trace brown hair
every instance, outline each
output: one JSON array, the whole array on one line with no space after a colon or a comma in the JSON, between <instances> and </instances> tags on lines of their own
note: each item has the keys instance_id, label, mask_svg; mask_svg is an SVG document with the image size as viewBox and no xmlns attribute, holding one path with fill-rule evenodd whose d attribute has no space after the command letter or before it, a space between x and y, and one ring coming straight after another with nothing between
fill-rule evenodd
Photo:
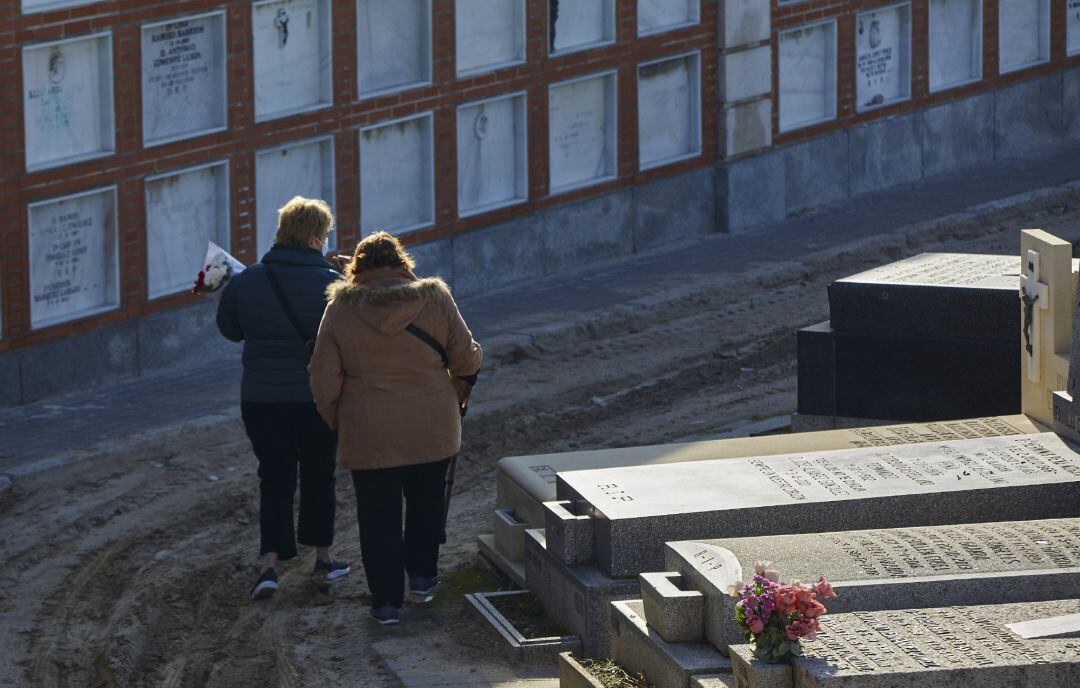
<instances>
[{"instance_id":1,"label":"brown hair","mask_svg":"<svg viewBox=\"0 0 1080 688\"><path fill-rule=\"evenodd\" d=\"M415 266L414 260L397 238L385 232L379 231L366 237L359 242L354 253L353 259L346 270L346 275L355 281L356 275L361 272L374 269L388 267L403 267L411 271Z\"/></svg>"},{"instance_id":2,"label":"brown hair","mask_svg":"<svg viewBox=\"0 0 1080 688\"><path fill-rule=\"evenodd\" d=\"M307 247L310 238L324 239L334 227L333 213L327 203L318 199L310 199L299 196L295 196L278 210L278 225L274 239L274 244Z\"/></svg>"}]
</instances>

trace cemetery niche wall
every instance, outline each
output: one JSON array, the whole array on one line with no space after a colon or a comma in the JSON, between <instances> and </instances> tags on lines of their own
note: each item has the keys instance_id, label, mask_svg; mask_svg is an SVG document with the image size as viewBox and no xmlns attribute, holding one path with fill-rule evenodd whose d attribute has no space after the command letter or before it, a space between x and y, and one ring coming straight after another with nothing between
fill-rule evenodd
<instances>
[{"instance_id":1,"label":"cemetery niche wall","mask_svg":"<svg viewBox=\"0 0 1080 688\"><path fill-rule=\"evenodd\" d=\"M1067 0L1067 14L1066 21L1067 47L1066 51L1069 56L1080 54L1080 0Z\"/></svg>"},{"instance_id":2,"label":"cemetery niche wall","mask_svg":"<svg viewBox=\"0 0 1080 688\"><path fill-rule=\"evenodd\" d=\"M260 121L327 106L333 103L330 26L331 17L328 0L272 0L252 4L252 46L254 73L255 117Z\"/></svg>"},{"instance_id":3,"label":"cemetery niche wall","mask_svg":"<svg viewBox=\"0 0 1080 688\"><path fill-rule=\"evenodd\" d=\"M900 5L863 13L856 16L856 86L857 108L860 111L907 99L911 92L911 5Z\"/></svg>"},{"instance_id":4,"label":"cemetery niche wall","mask_svg":"<svg viewBox=\"0 0 1080 688\"><path fill-rule=\"evenodd\" d=\"M614 72L582 78L549 86L549 166L552 194L600 182L616 176L617 146L616 117L616 85Z\"/></svg>"},{"instance_id":5,"label":"cemetery niche wall","mask_svg":"<svg viewBox=\"0 0 1080 688\"><path fill-rule=\"evenodd\" d=\"M259 257L271 247L277 228L277 212L288 200L297 195L326 200L333 208L335 197L333 139L323 138L257 151L255 158L256 250ZM336 232L331 232L331 246L336 245Z\"/></svg>"},{"instance_id":6,"label":"cemetery niche wall","mask_svg":"<svg viewBox=\"0 0 1080 688\"><path fill-rule=\"evenodd\" d=\"M367 127L360 130L361 191L361 230L364 235L376 231L405 232L432 224L434 220L434 149L432 113L426 113L415 117Z\"/></svg>"},{"instance_id":7,"label":"cemetery niche wall","mask_svg":"<svg viewBox=\"0 0 1080 688\"><path fill-rule=\"evenodd\" d=\"M982 4L980 0L930 0L929 9L929 80L931 92L962 85L980 79L982 75L983 48L982 43Z\"/></svg>"},{"instance_id":8,"label":"cemetery niche wall","mask_svg":"<svg viewBox=\"0 0 1080 688\"><path fill-rule=\"evenodd\" d=\"M781 32L778 39L779 129L784 131L833 119L836 115L836 21L829 21Z\"/></svg>"},{"instance_id":9,"label":"cemetery niche wall","mask_svg":"<svg viewBox=\"0 0 1080 688\"><path fill-rule=\"evenodd\" d=\"M549 53L553 55L577 51L613 42L615 38L615 7L614 0L548 0Z\"/></svg>"},{"instance_id":10,"label":"cemetery niche wall","mask_svg":"<svg viewBox=\"0 0 1080 688\"><path fill-rule=\"evenodd\" d=\"M505 97L463 105L457 111L458 207L461 217L525 201L528 197L527 133L526 118L526 94L520 93Z\"/></svg>"},{"instance_id":11,"label":"cemetery niche wall","mask_svg":"<svg viewBox=\"0 0 1080 688\"><path fill-rule=\"evenodd\" d=\"M455 5L456 41L456 67L459 78L525 62L525 0L458 0Z\"/></svg>"},{"instance_id":12,"label":"cemetery niche wall","mask_svg":"<svg viewBox=\"0 0 1080 688\"><path fill-rule=\"evenodd\" d=\"M1002 74L1049 61L1050 57L1050 0L999 0L999 69Z\"/></svg>"},{"instance_id":13,"label":"cemetery niche wall","mask_svg":"<svg viewBox=\"0 0 1080 688\"><path fill-rule=\"evenodd\" d=\"M638 113L639 167L645 169L698 155L701 151L700 92L700 55L694 54L644 64L638 67Z\"/></svg>"},{"instance_id":14,"label":"cemetery niche wall","mask_svg":"<svg viewBox=\"0 0 1080 688\"><path fill-rule=\"evenodd\" d=\"M696 0L638 0L637 7L637 21L638 35L648 35L671 30L689 25L695 24L700 21L700 2Z\"/></svg>"},{"instance_id":15,"label":"cemetery niche wall","mask_svg":"<svg viewBox=\"0 0 1080 688\"><path fill-rule=\"evenodd\" d=\"M357 0L357 30L359 90L362 98L424 85L431 82L431 0Z\"/></svg>"}]
</instances>

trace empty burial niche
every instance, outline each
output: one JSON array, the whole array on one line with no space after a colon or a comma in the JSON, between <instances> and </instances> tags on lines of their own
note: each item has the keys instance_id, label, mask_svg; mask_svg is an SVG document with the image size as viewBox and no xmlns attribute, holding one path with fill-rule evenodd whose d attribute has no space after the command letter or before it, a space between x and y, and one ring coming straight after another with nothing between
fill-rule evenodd
<instances>
[{"instance_id":1,"label":"empty burial niche","mask_svg":"<svg viewBox=\"0 0 1080 688\"><path fill-rule=\"evenodd\" d=\"M359 139L361 183L361 229L363 234L381 230L396 233L406 232L431 225L434 221L433 113L428 112L414 117L379 124L361 129Z\"/></svg>"},{"instance_id":2,"label":"empty burial niche","mask_svg":"<svg viewBox=\"0 0 1080 688\"><path fill-rule=\"evenodd\" d=\"M677 161L698 155L701 150L701 125L699 55L695 53L639 65L638 73L638 99L639 167L644 169Z\"/></svg>"},{"instance_id":3,"label":"empty burial niche","mask_svg":"<svg viewBox=\"0 0 1080 688\"><path fill-rule=\"evenodd\" d=\"M929 79L931 91L938 91L979 80L982 75L982 0L930 0L929 9Z\"/></svg>"},{"instance_id":4,"label":"empty burial niche","mask_svg":"<svg viewBox=\"0 0 1080 688\"><path fill-rule=\"evenodd\" d=\"M638 35L643 36L672 30L696 24L700 22L700 0L638 0Z\"/></svg>"},{"instance_id":5,"label":"empty burial niche","mask_svg":"<svg viewBox=\"0 0 1080 688\"><path fill-rule=\"evenodd\" d=\"M459 77L469 76L525 62L525 0L458 0L455 4L456 32L456 69Z\"/></svg>"},{"instance_id":6,"label":"empty burial niche","mask_svg":"<svg viewBox=\"0 0 1080 688\"><path fill-rule=\"evenodd\" d=\"M361 99L415 87L431 83L431 0L357 0L357 29L359 92Z\"/></svg>"},{"instance_id":7,"label":"empty burial niche","mask_svg":"<svg viewBox=\"0 0 1080 688\"><path fill-rule=\"evenodd\" d=\"M834 119L836 115L836 82L837 66L836 61L837 45L835 21L827 21L781 32L779 36L778 62L779 74L779 127L782 132Z\"/></svg>"},{"instance_id":8,"label":"empty burial niche","mask_svg":"<svg viewBox=\"0 0 1080 688\"><path fill-rule=\"evenodd\" d=\"M855 66L857 106L859 112L910 99L911 90L911 9L909 4L869 11L856 16L855 24L856 42Z\"/></svg>"},{"instance_id":9,"label":"empty burial niche","mask_svg":"<svg viewBox=\"0 0 1080 688\"><path fill-rule=\"evenodd\" d=\"M1080 0L1067 0L1067 53L1069 56L1080 54Z\"/></svg>"},{"instance_id":10,"label":"empty burial niche","mask_svg":"<svg viewBox=\"0 0 1080 688\"><path fill-rule=\"evenodd\" d=\"M524 92L509 96L462 105L457 113L458 206L461 217L473 215L528 200L528 186L526 100Z\"/></svg>"},{"instance_id":11,"label":"empty burial niche","mask_svg":"<svg viewBox=\"0 0 1080 688\"><path fill-rule=\"evenodd\" d=\"M549 35L549 53L553 55L573 52L615 42L615 15L614 0L549 0L548 5Z\"/></svg>"},{"instance_id":12,"label":"empty burial niche","mask_svg":"<svg viewBox=\"0 0 1080 688\"><path fill-rule=\"evenodd\" d=\"M1003 74L1046 62L1050 60L1050 11L1049 0L999 0L999 71Z\"/></svg>"},{"instance_id":13,"label":"empty burial niche","mask_svg":"<svg viewBox=\"0 0 1080 688\"><path fill-rule=\"evenodd\" d=\"M277 226L277 210L295 195L323 199L333 208L335 201L334 149L332 137L326 137L256 151L255 161L256 245L256 253L260 256L271 247ZM330 232L330 248L336 248L336 232Z\"/></svg>"}]
</instances>

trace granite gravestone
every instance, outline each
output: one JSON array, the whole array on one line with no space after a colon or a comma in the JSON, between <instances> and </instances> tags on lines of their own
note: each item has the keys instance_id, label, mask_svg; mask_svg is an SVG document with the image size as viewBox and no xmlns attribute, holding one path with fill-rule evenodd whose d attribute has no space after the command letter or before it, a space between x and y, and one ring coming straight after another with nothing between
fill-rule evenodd
<instances>
[{"instance_id":1,"label":"granite gravestone","mask_svg":"<svg viewBox=\"0 0 1080 688\"><path fill-rule=\"evenodd\" d=\"M637 15L638 35L645 35L667 31L680 27L698 23L700 19L700 4L698 0L638 0Z\"/></svg>"},{"instance_id":2,"label":"granite gravestone","mask_svg":"<svg viewBox=\"0 0 1080 688\"><path fill-rule=\"evenodd\" d=\"M1050 61L1050 39L1049 0L999 0L998 10L999 44L999 72L1005 73L1017 70L1035 64Z\"/></svg>"},{"instance_id":3,"label":"granite gravestone","mask_svg":"<svg viewBox=\"0 0 1080 688\"><path fill-rule=\"evenodd\" d=\"M142 27L142 121L144 146L158 144L224 129L227 125L225 14L220 12L146 25Z\"/></svg>"},{"instance_id":4,"label":"granite gravestone","mask_svg":"<svg viewBox=\"0 0 1080 688\"><path fill-rule=\"evenodd\" d=\"M615 15L614 0L549 0L549 53L555 53L576 51L615 41Z\"/></svg>"},{"instance_id":5,"label":"granite gravestone","mask_svg":"<svg viewBox=\"0 0 1080 688\"><path fill-rule=\"evenodd\" d=\"M1032 621L1039 625L1049 619L1080 612L1080 599L1015 604L1001 604L826 615L820 620L824 630L813 642L804 643L804 656L793 659L790 665L765 665L753 659L750 645L732 647L732 665L737 688L752 688L766 685L772 688L827 688L833 686L848 688L880 688L884 686L902 686L906 688L938 688L942 686L992 686L996 688L1063 687L1076 685L1080 670L1080 641L1076 633L1053 637L1024 638L1008 625Z\"/></svg>"},{"instance_id":6,"label":"granite gravestone","mask_svg":"<svg viewBox=\"0 0 1080 688\"><path fill-rule=\"evenodd\" d=\"M836 21L831 21L780 32L778 40L779 122L780 130L785 131L836 117Z\"/></svg>"},{"instance_id":7,"label":"granite gravestone","mask_svg":"<svg viewBox=\"0 0 1080 688\"><path fill-rule=\"evenodd\" d=\"M982 4L977 0L929 0L929 79L931 91L941 90L977 80L982 76Z\"/></svg>"},{"instance_id":8,"label":"granite gravestone","mask_svg":"<svg viewBox=\"0 0 1080 688\"><path fill-rule=\"evenodd\" d=\"M459 213L463 216L526 200L528 196L526 103L525 94L521 94L462 106L457 112L458 203Z\"/></svg>"},{"instance_id":9,"label":"granite gravestone","mask_svg":"<svg viewBox=\"0 0 1080 688\"><path fill-rule=\"evenodd\" d=\"M222 163L146 179L147 263L148 295L151 299L190 290L194 279L206 255L208 242L212 241L222 247L230 247L227 163Z\"/></svg>"},{"instance_id":10,"label":"granite gravestone","mask_svg":"<svg viewBox=\"0 0 1080 688\"><path fill-rule=\"evenodd\" d=\"M698 154L700 150L700 97L699 56L694 54L641 65L638 71L638 103L639 166L643 169Z\"/></svg>"},{"instance_id":11,"label":"granite gravestone","mask_svg":"<svg viewBox=\"0 0 1080 688\"><path fill-rule=\"evenodd\" d=\"M31 46L23 48L23 110L26 164L28 170L41 169L110 153L115 150L114 135L112 60L112 33L96 35Z\"/></svg>"},{"instance_id":12,"label":"granite gravestone","mask_svg":"<svg viewBox=\"0 0 1080 688\"><path fill-rule=\"evenodd\" d=\"M29 205L29 246L31 327L35 329L117 308L119 304L118 254L116 207L116 188L112 187Z\"/></svg>"},{"instance_id":13,"label":"granite gravestone","mask_svg":"<svg viewBox=\"0 0 1080 688\"><path fill-rule=\"evenodd\" d=\"M858 15L855 20L856 42L855 69L857 109L861 111L909 98L911 91L911 57L910 4L875 10Z\"/></svg>"},{"instance_id":14,"label":"granite gravestone","mask_svg":"<svg viewBox=\"0 0 1080 688\"><path fill-rule=\"evenodd\" d=\"M611 178L616 174L615 76L611 73L553 85L549 89L549 128L550 184L553 193Z\"/></svg>"},{"instance_id":15,"label":"granite gravestone","mask_svg":"<svg viewBox=\"0 0 1080 688\"><path fill-rule=\"evenodd\" d=\"M272 0L252 4L252 43L254 78L255 117L259 122L332 104L330 17L328 0Z\"/></svg>"},{"instance_id":16,"label":"granite gravestone","mask_svg":"<svg viewBox=\"0 0 1080 688\"><path fill-rule=\"evenodd\" d=\"M256 252L259 257L271 247L277 227L277 212L288 200L297 195L325 200L331 207L335 204L333 139L327 138L260 151L255 155L256 243ZM331 243L335 238L336 232L331 234Z\"/></svg>"},{"instance_id":17,"label":"granite gravestone","mask_svg":"<svg viewBox=\"0 0 1080 688\"><path fill-rule=\"evenodd\" d=\"M412 118L361 129L360 135L361 207L361 231L365 234L378 230L402 232L428 225L434 221L434 174L432 114L427 113Z\"/></svg>"},{"instance_id":18,"label":"granite gravestone","mask_svg":"<svg viewBox=\"0 0 1080 688\"><path fill-rule=\"evenodd\" d=\"M455 4L456 30L456 67L458 76L467 76L514 64L523 63L525 59L525 0L458 0Z\"/></svg>"},{"instance_id":19,"label":"granite gravestone","mask_svg":"<svg viewBox=\"0 0 1080 688\"><path fill-rule=\"evenodd\" d=\"M431 83L431 0L357 0L357 27L359 91L361 97L368 97L383 93Z\"/></svg>"}]
</instances>

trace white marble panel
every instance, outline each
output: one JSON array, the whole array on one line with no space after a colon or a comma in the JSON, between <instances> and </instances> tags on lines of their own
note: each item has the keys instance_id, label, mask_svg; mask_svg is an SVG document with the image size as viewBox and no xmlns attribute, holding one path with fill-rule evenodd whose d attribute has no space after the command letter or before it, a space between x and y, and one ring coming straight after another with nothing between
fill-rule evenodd
<instances>
[{"instance_id":1,"label":"white marble panel","mask_svg":"<svg viewBox=\"0 0 1080 688\"><path fill-rule=\"evenodd\" d=\"M836 114L836 56L837 46L835 22L828 22L786 31L779 34L778 47L779 98L779 128L784 131L835 118Z\"/></svg>"},{"instance_id":2,"label":"white marble panel","mask_svg":"<svg viewBox=\"0 0 1080 688\"><path fill-rule=\"evenodd\" d=\"M528 199L526 100L524 94L462 106L457 114L458 203L460 215L465 216Z\"/></svg>"},{"instance_id":3,"label":"white marble panel","mask_svg":"<svg viewBox=\"0 0 1080 688\"><path fill-rule=\"evenodd\" d=\"M229 236L229 208L227 163L213 165L146 179L147 274L149 299L190 290L206 253L208 241L212 241L228 250L231 243Z\"/></svg>"},{"instance_id":4,"label":"white marble panel","mask_svg":"<svg viewBox=\"0 0 1080 688\"><path fill-rule=\"evenodd\" d=\"M31 327L36 329L116 308L119 303L119 293L116 206L116 191L113 187L96 191L34 204L29 207L29 244Z\"/></svg>"},{"instance_id":5,"label":"white marble panel","mask_svg":"<svg viewBox=\"0 0 1080 688\"><path fill-rule=\"evenodd\" d=\"M105 34L27 47L23 51L23 93L26 163L27 169L39 169L109 153L115 150L114 133L112 57L112 34Z\"/></svg>"},{"instance_id":6,"label":"white marble panel","mask_svg":"<svg viewBox=\"0 0 1080 688\"><path fill-rule=\"evenodd\" d=\"M700 0L638 0L638 35L644 35L661 32L682 26L699 23L700 19Z\"/></svg>"},{"instance_id":7,"label":"white marble panel","mask_svg":"<svg viewBox=\"0 0 1080 688\"><path fill-rule=\"evenodd\" d=\"M614 17L614 0L560 0L556 3L549 3L549 48L551 53L566 52L583 49L594 45L612 42L615 36Z\"/></svg>"},{"instance_id":8,"label":"white marble panel","mask_svg":"<svg viewBox=\"0 0 1080 688\"><path fill-rule=\"evenodd\" d=\"M982 0L930 0L929 11L929 75L931 92L980 79L982 72Z\"/></svg>"},{"instance_id":9,"label":"white marble panel","mask_svg":"<svg viewBox=\"0 0 1080 688\"><path fill-rule=\"evenodd\" d=\"M142 28L142 74L143 145L152 145L222 129L227 126L226 61L224 13L220 12L147 25Z\"/></svg>"},{"instance_id":10,"label":"white marble panel","mask_svg":"<svg viewBox=\"0 0 1080 688\"><path fill-rule=\"evenodd\" d=\"M1080 0L1066 0L1067 24L1067 54L1072 55L1080 53Z\"/></svg>"},{"instance_id":11,"label":"white marble panel","mask_svg":"<svg viewBox=\"0 0 1080 688\"><path fill-rule=\"evenodd\" d=\"M375 231L402 232L428 225L434 222L434 197L433 130L432 115L428 113L419 117L375 126L361 130L359 147L361 174L361 232L365 235Z\"/></svg>"},{"instance_id":12,"label":"white marble panel","mask_svg":"<svg viewBox=\"0 0 1080 688\"><path fill-rule=\"evenodd\" d=\"M616 153L617 137L615 115L615 74L606 74L554 85L549 88L549 127L550 185L552 193L616 176Z\"/></svg>"},{"instance_id":13,"label":"white marble panel","mask_svg":"<svg viewBox=\"0 0 1080 688\"><path fill-rule=\"evenodd\" d=\"M252 8L255 115L257 120L264 120L314 108L332 103L330 19L328 0L273 0L254 4Z\"/></svg>"},{"instance_id":14,"label":"white marble panel","mask_svg":"<svg viewBox=\"0 0 1080 688\"><path fill-rule=\"evenodd\" d=\"M856 17L856 86L857 108L860 111L909 98L911 78L910 66L911 60L910 5L902 5L864 13Z\"/></svg>"},{"instance_id":15,"label":"white marble panel","mask_svg":"<svg viewBox=\"0 0 1080 688\"><path fill-rule=\"evenodd\" d=\"M335 201L335 186L333 139L321 139L258 151L255 157L256 250L259 257L272 246L277 227L278 210L295 195L325 200L333 209ZM335 232L330 235L332 245L336 237Z\"/></svg>"},{"instance_id":16,"label":"white marble panel","mask_svg":"<svg viewBox=\"0 0 1080 688\"><path fill-rule=\"evenodd\" d=\"M698 54L640 65L638 72L638 115L639 167L643 169L700 153L700 83Z\"/></svg>"},{"instance_id":17,"label":"white marble panel","mask_svg":"<svg viewBox=\"0 0 1080 688\"><path fill-rule=\"evenodd\" d=\"M361 97L431 82L431 0L357 0L357 33L359 68L359 89Z\"/></svg>"},{"instance_id":18,"label":"white marble panel","mask_svg":"<svg viewBox=\"0 0 1080 688\"><path fill-rule=\"evenodd\" d=\"M47 11L90 4L102 1L100 0L22 0L21 5L21 10L23 14Z\"/></svg>"},{"instance_id":19,"label":"white marble panel","mask_svg":"<svg viewBox=\"0 0 1080 688\"><path fill-rule=\"evenodd\" d=\"M456 0L456 67L458 75L473 74L511 64L523 62L525 58L525 0Z\"/></svg>"},{"instance_id":20,"label":"white marble panel","mask_svg":"<svg viewBox=\"0 0 1080 688\"><path fill-rule=\"evenodd\" d=\"M1004 73L1049 61L1049 0L999 0L999 72Z\"/></svg>"}]
</instances>

